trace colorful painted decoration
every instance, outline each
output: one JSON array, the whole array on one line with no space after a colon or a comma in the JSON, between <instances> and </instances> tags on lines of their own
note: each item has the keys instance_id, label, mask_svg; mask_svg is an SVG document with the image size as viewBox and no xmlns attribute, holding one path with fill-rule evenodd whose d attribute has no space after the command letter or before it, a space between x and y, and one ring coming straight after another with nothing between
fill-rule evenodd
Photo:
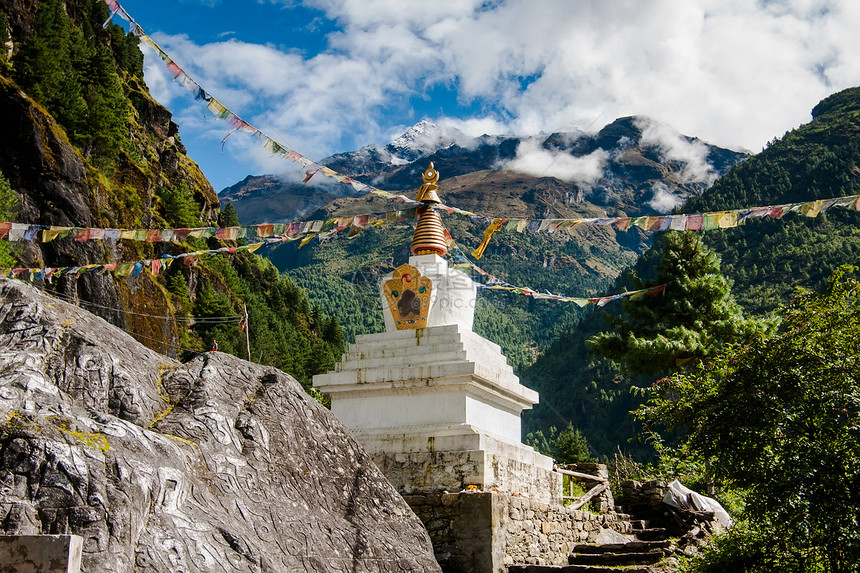
<instances>
[{"instance_id":1,"label":"colorful painted decoration","mask_svg":"<svg viewBox=\"0 0 860 573\"><path fill-rule=\"evenodd\" d=\"M419 269L409 264L403 264L394 271L392 278L384 283L383 290L396 326L397 330L426 328L427 324L432 287L432 281L427 277L422 276Z\"/></svg>"}]
</instances>

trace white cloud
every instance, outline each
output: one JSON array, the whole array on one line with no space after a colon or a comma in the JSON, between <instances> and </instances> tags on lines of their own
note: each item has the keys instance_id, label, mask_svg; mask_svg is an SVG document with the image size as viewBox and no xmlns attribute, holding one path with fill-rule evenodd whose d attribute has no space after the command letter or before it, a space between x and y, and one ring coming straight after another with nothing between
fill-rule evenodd
<instances>
[{"instance_id":1,"label":"white cloud","mask_svg":"<svg viewBox=\"0 0 860 573\"><path fill-rule=\"evenodd\" d=\"M538 177L552 177L569 182L573 182L588 188L603 176L605 165L609 155L607 151L599 149L585 156L575 157L564 151L546 150L541 144L541 140L534 138L528 138L518 145L516 158L502 165L502 168Z\"/></svg>"},{"instance_id":2,"label":"white cloud","mask_svg":"<svg viewBox=\"0 0 860 573\"><path fill-rule=\"evenodd\" d=\"M669 125L654 121L648 118L638 118L636 125L642 132L641 141L643 145L654 145L660 149L665 160L683 162L684 166L679 175L683 183L704 183L710 186L717 178L717 173L707 159L708 153L708 147L700 140L690 140L679 133Z\"/></svg>"},{"instance_id":3,"label":"white cloud","mask_svg":"<svg viewBox=\"0 0 860 573\"><path fill-rule=\"evenodd\" d=\"M670 189L665 183L659 181L652 184L653 197L648 203L650 208L659 213L668 213L683 203L683 199L672 193Z\"/></svg>"},{"instance_id":4,"label":"white cloud","mask_svg":"<svg viewBox=\"0 0 860 573\"><path fill-rule=\"evenodd\" d=\"M855 28L860 19L860 3L855 0L679 0L576 2L565 0L510 0L504 1L454 0L429 7L419 0L308 0L305 4L320 9L339 26L323 52L309 55L232 39L199 46L183 36L156 36L178 63L233 110L262 128L282 133L290 145L315 158L373 143L387 143L394 127L416 120L409 101L442 86L456 86L462 103L478 102L481 112L449 122L470 136L492 133L533 134L596 128L623 115L647 115L684 133L718 145L757 150L774 137L808 120L810 110L820 99L840 89L860 84L860 37ZM687 178L706 181L709 175L696 145L681 145L678 137L654 134L667 155L677 154L691 165ZM155 95L167 97L174 93L148 67L147 78Z\"/></svg>"}]
</instances>

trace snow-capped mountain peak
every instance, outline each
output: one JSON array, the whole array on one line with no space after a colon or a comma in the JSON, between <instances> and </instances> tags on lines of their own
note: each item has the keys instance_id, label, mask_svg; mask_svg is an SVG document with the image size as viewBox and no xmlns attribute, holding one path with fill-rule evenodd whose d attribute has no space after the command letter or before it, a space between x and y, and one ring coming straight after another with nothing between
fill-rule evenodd
<instances>
[{"instance_id":1,"label":"snow-capped mountain peak","mask_svg":"<svg viewBox=\"0 0 860 573\"><path fill-rule=\"evenodd\" d=\"M393 163L413 161L423 156L458 143L465 143L469 138L458 129L448 126L442 126L426 120L421 120L385 147L392 155Z\"/></svg>"}]
</instances>

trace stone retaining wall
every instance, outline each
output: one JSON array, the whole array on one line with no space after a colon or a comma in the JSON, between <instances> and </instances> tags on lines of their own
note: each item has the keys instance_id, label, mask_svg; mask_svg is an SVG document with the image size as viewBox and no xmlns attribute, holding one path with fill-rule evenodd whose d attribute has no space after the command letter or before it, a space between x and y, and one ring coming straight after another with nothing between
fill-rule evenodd
<instances>
[{"instance_id":1,"label":"stone retaining wall","mask_svg":"<svg viewBox=\"0 0 860 573\"><path fill-rule=\"evenodd\" d=\"M461 491L469 487L475 487L479 490L490 491L516 492L549 503L562 503L562 478L559 473L552 471L551 460L547 460L547 467L540 467L536 462L536 453L530 448L494 444L492 450L504 449L500 455L493 451L444 451L395 453L373 452L373 460L389 481L400 493L406 495L431 492Z\"/></svg>"},{"instance_id":2,"label":"stone retaining wall","mask_svg":"<svg viewBox=\"0 0 860 573\"><path fill-rule=\"evenodd\" d=\"M472 571L476 573L497 573L514 564L566 565L574 544L593 541L622 533L631 534L629 521L620 520L614 513L598 515L576 510L569 510L558 504L548 504L522 496L495 492L465 491L466 492L403 496L407 502L427 527L439 562L445 572Z\"/></svg>"},{"instance_id":3,"label":"stone retaining wall","mask_svg":"<svg viewBox=\"0 0 860 573\"><path fill-rule=\"evenodd\" d=\"M644 482L629 480L621 483L622 496L619 501L624 507L626 512L650 518L665 513L662 500L667 488L666 482L658 480Z\"/></svg>"}]
</instances>

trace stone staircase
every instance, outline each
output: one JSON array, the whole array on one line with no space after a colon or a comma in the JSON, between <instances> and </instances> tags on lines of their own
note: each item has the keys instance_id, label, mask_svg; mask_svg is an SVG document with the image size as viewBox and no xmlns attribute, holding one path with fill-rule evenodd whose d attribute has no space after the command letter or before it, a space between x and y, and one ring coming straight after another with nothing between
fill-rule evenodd
<instances>
[{"instance_id":1,"label":"stone staircase","mask_svg":"<svg viewBox=\"0 0 860 573\"><path fill-rule=\"evenodd\" d=\"M654 527L646 520L630 520L635 539L625 543L577 544L569 557L569 564L565 566L531 565L513 565L508 568L508 573L668 573L675 570L675 560L671 557L675 551L674 543L669 539L667 529L660 527Z\"/></svg>"}]
</instances>

